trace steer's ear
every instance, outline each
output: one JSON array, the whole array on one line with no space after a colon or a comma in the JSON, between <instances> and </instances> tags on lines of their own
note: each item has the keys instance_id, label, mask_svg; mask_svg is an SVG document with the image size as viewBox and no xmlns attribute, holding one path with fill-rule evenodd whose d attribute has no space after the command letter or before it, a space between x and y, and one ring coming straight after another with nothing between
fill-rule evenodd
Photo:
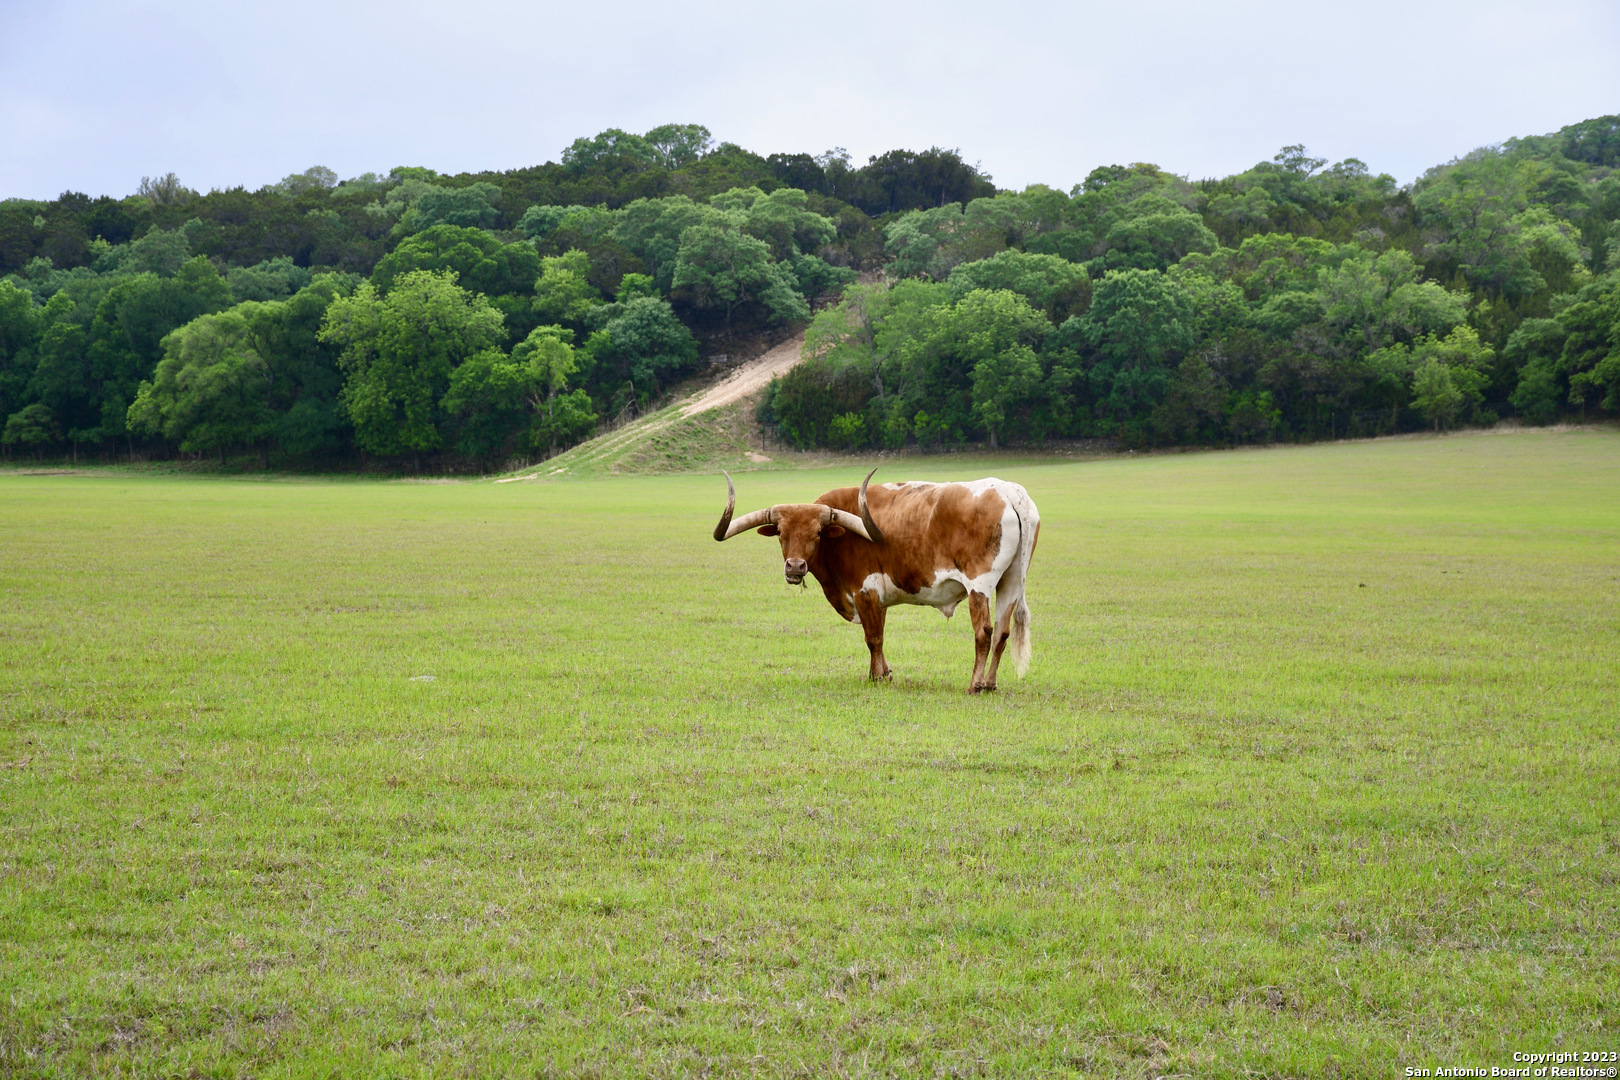
<instances>
[{"instance_id":1,"label":"steer's ear","mask_svg":"<svg viewBox=\"0 0 1620 1080\"><path fill-rule=\"evenodd\" d=\"M775 536L779 534L779 530L777 526L773 524L768 524L760 527L757 531L760 535L767 536Z\"/></svg>"},{"instance_id":2,"label":"steer's ear","mask_svg":"<svg viewBox=\"0 0 1620 1080\"><path fill-rule=\"evenodd\" d=\"M823 536L830 537L838 537L844 535L846 531L842 526L835 524L829 524L823 528Z\"/></svg>"}]
</instances>

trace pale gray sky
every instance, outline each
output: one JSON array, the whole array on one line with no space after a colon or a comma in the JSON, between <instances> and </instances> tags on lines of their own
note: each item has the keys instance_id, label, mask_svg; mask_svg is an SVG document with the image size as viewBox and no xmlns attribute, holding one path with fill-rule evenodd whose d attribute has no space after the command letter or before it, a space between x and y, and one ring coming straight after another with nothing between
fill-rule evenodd
<instances>
[{"instance_id":1,"label":"pale gray sky","mask_svg":"<svg viewBox=\"0 0 1620 1080\"><path fill-rule=\"evenodd\" d=\"M694 122L759 153L848 147L857 163L891 148L957 147L1006 187L1043 181L1066 189L1099 164L1145 160L1195 178L1236 172L1296 141L1331 160L1355 155L1406 183L1432 164L1514 135L1543 133L1591 116L1620 112L1620 4L1610 0L1377 0L1335 5L1283 0L1117 0L1111 3L826 2L796 5L620 0L619 4L296 0L271 5L173 0L0 1L0 197L50 198L67 189L120 196L133 192L142 176L174 171L192 188L257 187L319 163L347 176L409 163L449 172L511 168L555 160L572 138L615 126L638 132L665 122Z\"/></svg>"}]
</instances>

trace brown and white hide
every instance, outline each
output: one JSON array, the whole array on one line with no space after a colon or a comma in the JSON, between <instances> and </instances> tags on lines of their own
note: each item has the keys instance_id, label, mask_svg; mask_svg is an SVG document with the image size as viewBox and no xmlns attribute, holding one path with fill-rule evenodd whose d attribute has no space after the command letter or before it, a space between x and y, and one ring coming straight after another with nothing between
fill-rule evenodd
<instances>
[{"instance_id":1,"label":"brown and white hide","mask_svg":"<svg viewBox=\"0 0 1620 1080\"><path fill-rule=\"evenodd\" d=\"M937 607L947 618L966 600L974 630L975 661L969 692L994 691L1001 656L1010 639L1017 674L1026 672L1030 656L1029 619L1024 585L1040 527L1038 510L1022 485L994 478L955 483L903 482L844 488L828 492L810 504L780 504L733 521L734 487L727 475L731 498L714 535L720 541L752 528L780 540L786 581L798 585L807 574L815 578L831 606L845 619L862 626L870 654L870 679L890 678L891 670L882 652L886 609L899 603Z\"/></svg>"}]
</instances>

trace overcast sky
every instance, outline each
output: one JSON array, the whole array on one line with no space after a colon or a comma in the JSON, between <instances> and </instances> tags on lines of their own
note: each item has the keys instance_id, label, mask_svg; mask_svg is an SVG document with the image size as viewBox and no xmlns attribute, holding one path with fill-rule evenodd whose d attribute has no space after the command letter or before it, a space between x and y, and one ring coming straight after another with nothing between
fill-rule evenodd
<instances>
[{"instance_id":1,"label":"overcast sky","mask_svg":"<svg viewBox=\"0 0 1620 1080\"><path fill-rule=\"evenodd\" d=\"M191 188L257 187L319 163L347 176L409 164L450 172L513 168L555 160L573 138L613 126L639 132L665 122L694 122L761 154L847 147L857 163L891 148L957 147L1007 188L1043 181L1066 189L1099 164L1149 161L1194 178L1237 172L1292 142L1333 160L1353 155L1405 182L1471 148L1620 111L1620 4L1616 0L1279 2L1273 0L956 3L648 3L354 3L331 0L255 4L161 0L0 0L0 197L50 198L65 190L125 196L146 176L173 171Z\"/></svg>"}]
</instances>

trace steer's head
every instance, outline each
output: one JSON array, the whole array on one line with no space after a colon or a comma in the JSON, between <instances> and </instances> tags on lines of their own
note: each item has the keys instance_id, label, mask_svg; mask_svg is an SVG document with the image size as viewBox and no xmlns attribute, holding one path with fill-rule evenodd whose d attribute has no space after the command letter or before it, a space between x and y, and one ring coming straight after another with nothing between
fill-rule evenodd
<instances>
[{"instance_id":1,"label":"steer's head","mask_svg":"<svg viewBox=\"0 0 1620 1080\"><path fill-rule=\"evenodd\" d=\"M750 529L756 529L762 535L779 537L784 559L784 573L787 584L801 584L816 556L821 542L850 532L875 543L882 543L882 534L872 519L866 498L867 484L872 476L870 472L861 486L858 500L860 516L817 503L801 504L781 504L747 514L734 520L735 490L729 474L725 474L728 484L728 503L713 534L716 541L723 541Z\"/></svg>"}]
</instances>

